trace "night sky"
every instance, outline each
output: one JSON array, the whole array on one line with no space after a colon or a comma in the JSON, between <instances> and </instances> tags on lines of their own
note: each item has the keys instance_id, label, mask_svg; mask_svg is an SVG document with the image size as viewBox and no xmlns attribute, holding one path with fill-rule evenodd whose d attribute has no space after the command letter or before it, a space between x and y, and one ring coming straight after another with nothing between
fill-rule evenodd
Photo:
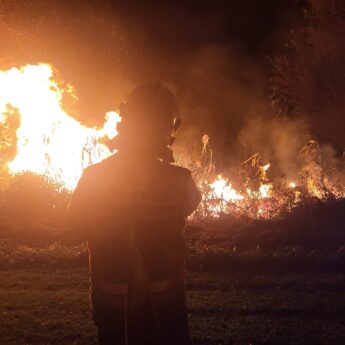
<instances>
[{"instance_id":1,"label":"night sky","mask_svg":"<svg viewBox=\"0 0 345 345\"><path fill-rule=\"evenodd\" d=\"M87 124L101 124L106 111L116 108L120 102L137 82L162 80L179 98L183 122L182 137L197 138L206 131L227 147L235 144L240 132L250 118L272 116L269 101L270 90L269 81L271 67L268 59L282 50L286 44L290 30L299 26L303 20L303 1L278 0L207 1L104 1L29 1L5 0L0 3L0 22L2 55L0 62L3 68L27 63L48 62L55 66L59 78L74 85L80 102L68 110Z\"/></svg>"}]
</instances>

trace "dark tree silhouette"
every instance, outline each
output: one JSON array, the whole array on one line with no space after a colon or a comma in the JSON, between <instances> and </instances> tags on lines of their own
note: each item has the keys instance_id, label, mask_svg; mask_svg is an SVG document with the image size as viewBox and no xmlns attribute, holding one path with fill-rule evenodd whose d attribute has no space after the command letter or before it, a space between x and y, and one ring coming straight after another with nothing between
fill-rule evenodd
<instances>
[{"instance_id":1,"label":"dark tree silhouette","mask_svg":"<svg viewBox=\"0 0 345 345\"><path fill-rule=\"evenodd\" d=\"M292 32L285 52L273 59L274 74L272 79L273 90L272 99L274 105L281 114L294 117L305 117L309 122L315 138L323 143L330 143L341 153L345 146L345 30L345 0L309 0L305 12L305 25L296 31Z\"/></svg>"}]
</instances>

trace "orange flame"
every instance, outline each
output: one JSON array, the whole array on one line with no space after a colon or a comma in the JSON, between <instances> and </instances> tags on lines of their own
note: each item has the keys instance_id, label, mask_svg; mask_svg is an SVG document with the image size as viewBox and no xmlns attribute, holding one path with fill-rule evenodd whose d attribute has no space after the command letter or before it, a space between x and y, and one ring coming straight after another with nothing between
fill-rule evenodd
<instances>
[{"instance_id":1,"label":"orange flame","mask_svg":"<svg viewBox=\"0 0 345 345\"><path fill-rule=\"evenodd\" d=\"M17 154L13 161L8 163L8 169L11 174L28 171L45 176L57 182L63 187L70 190L74 189L82 173L83 169L92 164L99 162L113 154L107 146L101 143L105 138L112 139L117 135L116 126L121 120L120 116L115 112L107 112L105 125L100 129L86 127L65 112L61 105L64 89L60 88L53 78L53 71L51 66L47 64L29 65L19 68L14 68L4 71L0 71L0 124L17 111L20 116L20 125L16 132L17 140Z\"/></svg>"},{"instance_id":2,"label":"orange flame","mask_svg":"<svg viewBox=\"0 0 345 345\"><path fill-rule=\"evenodd\" d=\"M119 114L113 111L107 113L103 128L91 128L82 124L63 110L62 105L63 96L66 91L77 101L73 88L69 83L64 90L54 79L52 67L47 64L38 64L0 71L0 130L7 126L8 117L19 115L19 125L16 131L16 157L11 161L6 163L9 171L12 175L27 171L44 176L70 191L74 189L84 169L90 165L100 162L114 153L103 142L107 139L113 139L117 134L116 126L121 120ZM199 207L202 216L218 217L221 213L243 215L253 218L269 218L279 215L279 210L292 209L294 205L300 202L305 194L321 199L329 194L336 198L344 198L345 190L324 176L319 164L313 165L309 162L309 170L304 169L306 176L304 184L291 181L279 189L277 184L270 181L268 174L271 164L262 165L261 154L256 154L243 163L245 167L251 162L245 181L239 189L235 189L227 177L214 175L215 168L212 151L209 145L209 137L205 134L202 139L203 146L202 157L204 161L196 166L203 169L196 181L202 191L205 208ZM0 140L10 147L15 140ZM247 183L254 180L255 183Z\"/></svg>"}]
</instances>

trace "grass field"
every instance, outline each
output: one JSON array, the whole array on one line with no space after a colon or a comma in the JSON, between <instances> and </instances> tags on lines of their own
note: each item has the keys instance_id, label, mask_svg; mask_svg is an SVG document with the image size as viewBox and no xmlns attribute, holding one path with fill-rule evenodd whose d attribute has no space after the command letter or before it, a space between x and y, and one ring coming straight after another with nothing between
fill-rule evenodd
<instances>
[{"instance_id":1,"label":"grass field","mask_svg":"<svg viewBox=\"0 0 345 345\"><path fill-rule=\"evenodd\" d=\"M190 324L194 344L244 344L248 345L271 344L345 344L345 275L321 273L273 275L245 273L223 274L199 273L187 273L188 301L190 309ZM54 269L41 268L33 269L8 269L0 272L0 345L43 345L96 344L96 330L89 318L88 291L89 278L87 268L81 267Z\"/></svg>"},{"instance_id":2,"label":"grass field","mask_svg":"<svg viewBox=\"0 0 345 345\"><path fill-rule=\"evenodd\" d=\"M241 226L195 227L191 226L186 229L187 254L187 295L190 312L190 322L193 345L345 345L345 230L343 224L343 208L339 208L339 216L327 215L328 226L321 226L313 215L309 223L302 219L266 223L254 222ZM0 222L0 345L97 345L96 330L89 316L89 290L88 256L86 244L70 235L63 227L41 225L32 228L16 226Z\"/></svg>"}]
</instances>

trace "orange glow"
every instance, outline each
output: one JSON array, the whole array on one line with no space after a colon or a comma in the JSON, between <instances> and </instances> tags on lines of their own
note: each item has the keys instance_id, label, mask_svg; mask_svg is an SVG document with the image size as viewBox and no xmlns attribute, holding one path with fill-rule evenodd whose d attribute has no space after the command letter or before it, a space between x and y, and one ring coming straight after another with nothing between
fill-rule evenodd
<instances>
[{"instance_id":1,"label":"orange glow","mask_svg":"<svg viewBox=\"0 0 345 345\"><path fill-rule=\"evenodd\" d=\"M216 180L212 183L211 182L210 186L216 197L222 199L226 202L241 200L245 198L235 190L229 182L220 175L218 175Z\"/></svg>"},{"instance_id":2,"label":"orange glow","mask_svg":"<svg viewBox=\"0 0 345 345\"><path fill-rule=\"evenodd\" d=\"M295 182L291 181L289 184L289 187L293 189L296 188L297 184Z\"/></svg>"},{"instance_id":3,"label":"orange glow","mask_svg":"<svg viewBox=\"0 0 345 345\"><path fill-rule=\"evenodd\" d=\"M53 78L52 67L46 63L37 65L29 65L19 68L14 68L4 71L0 71L0 124L17 111L20 116L20 125L16 132L17 140L17 154L13 161L7 163L11 174L28 171L45 176L60 184L61 186L70 190L74 189L84 168L109 157L112 153L106 145L102 144L102 140L114 138L117 134L116 125L122 120L116 112L107 112L104 128L90 128L83 125L63 110L61 104L64 92L72 93L75 98L71 85L67 85L67 90L62 89Z\"/></svg>"},{"instance_id":4,"label":"orange glow","mask_svg":"<svg viewBox=\"0 0 345 345\"><path fill-rule=\"evenodd\" d=\"M208 191L203 195L203 199L208 205L209 212L214 216L217 216L221 213L226 213L229 209L230 204L240 208L243 207L254 200L261 200L271 198L273 191L273 187L271 183L262 183L257 191L253 191L248 187L245 192L237 191L232 185L228 179L218 175L214 181L205 181L200 184L200 189L204 190L203 186L208 185ZM263 217L266 215L260 207L254 217ZM269 170L269 163L264 170L263 171Z\"/></svg>"},{"instance_id":5,"label":"orange glow","mask_svg":"<svg viewBox=\"0 0 345 345\"><path fill-rule=\"evenodd\" d=\"M116 128L121 119L117 112L111 111L106 114L102 128L87 127L68 114L61 106L65 92L77 100L73 87L69 83L64 90L54 79L52 66L46 64L38 64L0 71L0 128L8 125L7 120L12 116L18 116L19 122L15 135L11 132L9 140L3 140L9 146L16 142L16 154L13 160L6 163L11 176L23 172L30 172L44 176L61 187L73 192L84 169L93 164L97 163L114 154L104 143L107 139L112 140L118 133ZM345 197L345 188L337 183L337 179L325 175L319 164L312 164L313 160L308 160L303 168L304 178L297 181L298 175L293 180L283 183L271 180L269 175L270 163L264 164L260 153L255 154L241 165L241 177L234 180L228 176L216 174L213 159L213 152L209 145L209 137L205 134L202 139L202 161L196 161L194 176L202 194L202 204L196 212L203 217L217 217L221 214L230 214L234 216L246 216L250 218L272 218L279 215L281 211L290 210L307 197L322 199L329 197L340 198Z\"/></svg>"}]
</instances>

